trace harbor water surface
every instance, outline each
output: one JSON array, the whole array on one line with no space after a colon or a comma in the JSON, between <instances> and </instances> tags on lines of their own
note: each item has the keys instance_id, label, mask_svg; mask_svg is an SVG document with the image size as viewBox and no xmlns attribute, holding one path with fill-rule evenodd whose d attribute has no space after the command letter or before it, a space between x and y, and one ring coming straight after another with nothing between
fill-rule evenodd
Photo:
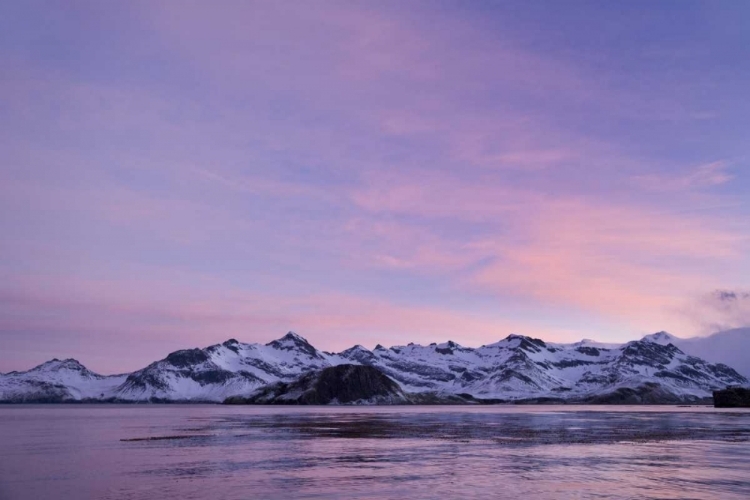
<instances>
[{"instance_id":1,"label":"harbor water surface","mask_svg":"<svg viewBox=\"0 0 750 500\"><path fill-rule=\"evenodd\" d=\"M708 407L464 406L442 407L231 407L216 405L60 405L16 406L0 406L0 500L55 499L164 499L387 498L501 498L560 499L571 498L750 499L750 410L718 410Z\"/></svg>"}]
</instances>

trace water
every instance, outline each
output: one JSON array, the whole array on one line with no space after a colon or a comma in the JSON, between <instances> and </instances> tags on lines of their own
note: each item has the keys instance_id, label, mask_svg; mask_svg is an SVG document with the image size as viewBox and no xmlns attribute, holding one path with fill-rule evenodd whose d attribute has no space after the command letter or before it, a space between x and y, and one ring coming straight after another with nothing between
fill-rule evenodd
<instances>
[{"instance_id":1,"label":"water","mask_svg":"<svg viewBox=\"0 0 750 500\"><path fill-rule=\"evenodd\" d=\"M563 499L569 498L750 499L750 411L711 408L522 406L465 407L297 407L151 406L49 406L0 406L0 500L51 499L138 499L171 498L189 499L340 498L494 498Z\"/></svg>"}]
</instances>

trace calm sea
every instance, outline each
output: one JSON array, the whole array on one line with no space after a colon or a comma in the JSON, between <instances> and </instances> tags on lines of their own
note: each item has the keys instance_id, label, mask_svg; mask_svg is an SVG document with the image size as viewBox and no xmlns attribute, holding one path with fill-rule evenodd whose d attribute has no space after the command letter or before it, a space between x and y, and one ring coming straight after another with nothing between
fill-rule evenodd
<instances>
[{"instance_id":1,"label":"calm sea","mask_svg":"<svg viewBox=\"0 0 750 500\"><path fill-rule=\"evenodd\" d=\"M0 500L51 499L238 499L313 498L336 499L365 498L453 498L564 499L569 498L750 499L750 412L694 407L580 407L564 406L422 407L293 407L155 406L49 406L0 406Z\"/></svg>"}]
</instances>

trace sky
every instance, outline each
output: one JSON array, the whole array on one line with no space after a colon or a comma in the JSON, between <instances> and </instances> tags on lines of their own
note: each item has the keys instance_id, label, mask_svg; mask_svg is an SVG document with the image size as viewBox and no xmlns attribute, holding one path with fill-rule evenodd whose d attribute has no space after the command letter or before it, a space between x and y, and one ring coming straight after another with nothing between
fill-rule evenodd
<instances>
[{"instance_id":1,"label":"sky","mask_svg":"<svg viewBox=\"0 0 750 500\"><path fill-rule=\"evenodd\" d=\"M26 369L53 357L74 357L97 372L112 373L138 369L174 350L214 344L230 338L265 343L292 329L323 350L447 341L475 347L518 333L560 343L588 338L622 343L662 329L684 338L750 323L750 2L359 1L179 1L30 1L0 3L0 372Z\"/></svg>"}]
</instances>

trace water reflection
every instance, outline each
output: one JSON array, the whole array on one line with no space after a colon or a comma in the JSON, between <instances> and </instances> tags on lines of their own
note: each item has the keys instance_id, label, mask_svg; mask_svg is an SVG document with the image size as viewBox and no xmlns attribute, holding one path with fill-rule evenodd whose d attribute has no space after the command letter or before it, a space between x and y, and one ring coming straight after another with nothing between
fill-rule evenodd
<instances>
[{"instance_id":1,"label":"water reflection","mask_svg":"<svg viewBox=\"0 0 750 500\"><path fill-rule=\"evenodd\" d=\"M123 407L108 406L10 407L0 409L0 499L55 498L153 498L157 496L189 498L455 498L693 498L750 498L750 451L750 412L691 408L584 408L558 407L286 408L197 406Z\"/></svg>"}]
</instances>

